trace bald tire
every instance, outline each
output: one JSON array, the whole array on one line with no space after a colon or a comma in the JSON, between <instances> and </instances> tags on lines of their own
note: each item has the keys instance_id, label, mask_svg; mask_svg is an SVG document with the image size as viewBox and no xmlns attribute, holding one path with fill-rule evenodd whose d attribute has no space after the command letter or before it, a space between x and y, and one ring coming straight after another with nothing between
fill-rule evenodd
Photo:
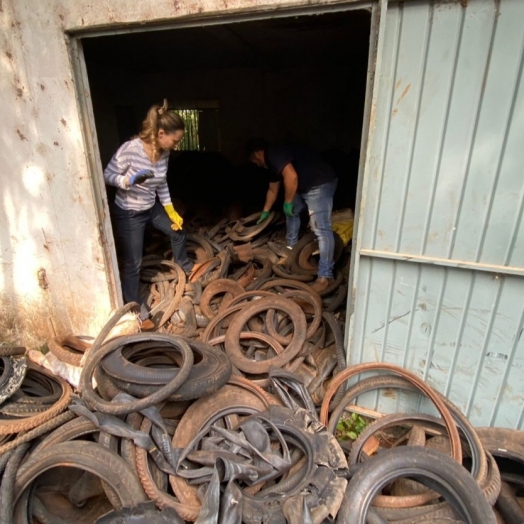
<instances>
[{"instance_id":1,"label":"bald tire","mask_svg":"<svg viewBox=\"0 0 524 524\"><path fill-rule=\"evenodd\" d=\"M57 467L72 467L91 472L109 485L118 496L122 507L130 507L148 500L139 480L130 466L117 454L93 442L79 441L70 441L54 445L37 453L32 453L28 460L19 468L15 481L15 504L24 492L35 479L44 472Z\"/></svg>"},{"instance_id":2,"label":"bald tire","mask_svg":"<svg viewBox=\"0 0 524 524\"><path fill-rule=\"evenodd\" d=\"M364 463L350 481L337 520L337 524L366 524L366 520L373 498L389 483L399 478L408 477L421 482L441 494L446 501L452 506L465 524L496 524L496 516L475 480L463 466L445 454L431 449L419 447L402 447L384 451L377 457Z\"/></svg>"}]
</instances>

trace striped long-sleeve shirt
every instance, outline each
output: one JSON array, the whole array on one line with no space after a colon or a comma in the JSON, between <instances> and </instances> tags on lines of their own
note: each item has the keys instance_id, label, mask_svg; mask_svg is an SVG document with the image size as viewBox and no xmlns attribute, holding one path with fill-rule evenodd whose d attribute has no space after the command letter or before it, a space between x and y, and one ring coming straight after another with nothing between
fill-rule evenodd
<instances>
[{"instance_id":1,"label":"striped long-sleeve shirt","mask_svg":"<svg viewBox=\"0 0 524 524\"><path fill-rule=\"evenodd\" d=\"M104 171L104 178L107 184L118 188L114 202L122 209L138 211L143 211L153 207L157 193L161 203L165 206L172 203L166 178L169 156L169 151L163 151L158 162L152 163L145 151L140 137L124 142L114 155ZM126 178L143 169L152 170L154 176L141 184L126 187Z\"/></svg>"}]
</instances>

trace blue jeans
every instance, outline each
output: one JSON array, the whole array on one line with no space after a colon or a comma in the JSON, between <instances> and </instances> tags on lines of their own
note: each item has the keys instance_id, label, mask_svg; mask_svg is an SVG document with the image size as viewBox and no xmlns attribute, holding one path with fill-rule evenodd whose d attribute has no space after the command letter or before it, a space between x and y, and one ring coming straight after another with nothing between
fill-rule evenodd
<instances>
[{"instance_id":1,"label":"blue jeans","mask_svg":"<svg viewBox=\"0 0 524 524\"><path fill-rule=\"evenodd\" d=\"M145 229L148 223L152 224L155 228L170 237L174 261L179 264L186 273L191 270L193 263L188 257L186 243L186 230L175 231L170 228L172 223L162 205L157 200L150 210L140 211L124 210L115 204L113 210L113 219L121 250L122 260L120 275L121 279L123 296L125 303L136 302L140 305L140 316L142 320L149 316L143 300L139 294L139 277L142 260Z\"/></svg>"},{"instance_id":2,"label":"blue jeans","mask_svg":"<svg viewBox=\"0 0 524 524\"><path fill-rule=\"evenodd\" d=\"M310 219L310 225L318 240L320 257L318 271L318 277L333 278L334 254L334 249L335 243L332 229L331 218L333 203L333 198L337 185L337 179L332 181L311 189L304 193L296 193L293 202L293 218L286 218L286 227L287 231L286 238L287 245L292 247L297 243L300 227L300 215L302 210L307 206Z\"/></svg>"}]
</instances>

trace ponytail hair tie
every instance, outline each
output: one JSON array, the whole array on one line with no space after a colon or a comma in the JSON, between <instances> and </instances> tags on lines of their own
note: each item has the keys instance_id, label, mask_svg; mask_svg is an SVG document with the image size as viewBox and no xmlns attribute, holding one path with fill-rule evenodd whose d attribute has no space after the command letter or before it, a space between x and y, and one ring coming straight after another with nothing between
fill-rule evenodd
<instances>
[{"instance_id":1,"label":"ponytail hair tie","mask_svg":"<svg viewBox=\"0 0 524 524\"><path fill-rule=\"evenodd\" d=\"M168 106L167 99L164 99L163 101L163 105L158 110L158 114L161 115L165 113L168 109Z\"/></svg>"}]
</instances>

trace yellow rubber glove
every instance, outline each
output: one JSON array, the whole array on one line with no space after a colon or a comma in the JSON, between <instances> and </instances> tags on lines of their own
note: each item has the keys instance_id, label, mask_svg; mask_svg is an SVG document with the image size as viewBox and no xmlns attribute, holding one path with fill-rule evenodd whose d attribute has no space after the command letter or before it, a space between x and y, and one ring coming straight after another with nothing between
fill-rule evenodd
<instances>
[{"instance_id":1,"label":"yellow rubber glove","mask_svg":"<svg viewBox=\"0 0 524 524\"><path fill-rule=\"evenodd\" d=\"M164 206L166 212L170 219L173 223L171 226L172 229L176 231L181 230L183 226L183 219L175 210L172 204L169 204Z\"/></svg>"}]
</instances>

